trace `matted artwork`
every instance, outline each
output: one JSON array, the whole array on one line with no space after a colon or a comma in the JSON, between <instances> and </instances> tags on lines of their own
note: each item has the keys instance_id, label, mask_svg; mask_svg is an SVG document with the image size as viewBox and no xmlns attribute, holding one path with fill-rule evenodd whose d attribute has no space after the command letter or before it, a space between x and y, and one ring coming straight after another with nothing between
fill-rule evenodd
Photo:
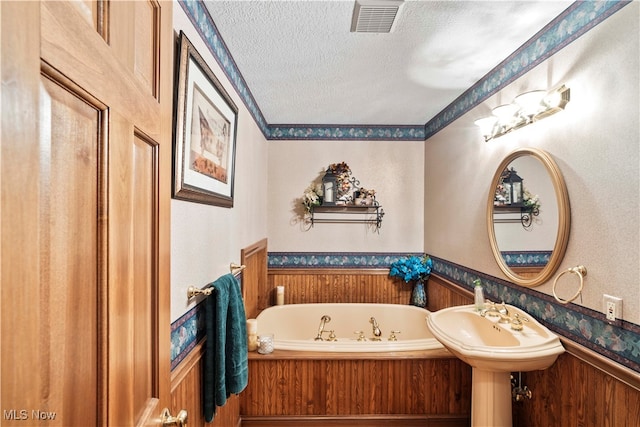
<instances>
[{"instance_id":1,"label":"matted artwork","mask_svg":"<svg viewBox=\"0 0 640 427\"><path fill-rule=\"evenodd\" d=\"M183 32L179 36L179 57L177 74L174 155L174 169L173 198L226 207L233 207L233 184L234 178L237 117L237 107Z\"/></svg>"}]
</instances>

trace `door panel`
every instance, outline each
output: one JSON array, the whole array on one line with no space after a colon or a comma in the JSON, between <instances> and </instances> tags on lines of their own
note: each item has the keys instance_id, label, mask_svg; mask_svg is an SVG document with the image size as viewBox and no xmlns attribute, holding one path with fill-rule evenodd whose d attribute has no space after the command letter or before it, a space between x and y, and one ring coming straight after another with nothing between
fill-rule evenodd
<instances>
[{"instance_id":1,"label":"door panel","mask_svg":"<svg viewBox=\"0 0 640 427\"><path fill-rule=\"evenodd\" d=\"M110 301L119 308L118 315L112 319L109 327L112 338L111 344L117 351L109 360L112 386L109 391L110 402L118 402L108 416L113 425L131 425L137 423L150 398L157 396L157 379L153 369L158 365L155 336L157 328L155 318L158 301L158 266L157 237L158 219L157 211L158 153L158 144L136 131L131 123L123 117L113 113L111 132L110 163L114 165L115 173L110 176L109 186L110 190L109 200L110 222L109 234L111 267L109 271L110 295Z\"/></svg>"},{"instance_id":2,"label":"door panel","mask_svg":"<svg viewBox=\"0 0 640 427\"><path fill-rule=\"evenodd\" d=\"M83 0L71 3L84 18L90 26L91 25L98 33L102 25L102 21L101 19L103 8L108 6L108 3L104 1L100 1Z\"/></svg>"},{"instance_id":3,"label":"door panel","mask_svg":"<svg viewBox=\"0 0 640 427\"><path fill-rule=\"evenodd\" d=\"M85 420L96 420L99 374L99 337L98 320L100 311L98 295L105 284L101 279L98 260L99 242L98 217L98 198L100 175L106 172L99 167L102 144L101 132L103 112L99 106L92 105L78 92L73 92L53 81L54 76L43 76L40 104L40 141L41 153L39 165L40 193L39 208L40 251L40 278L41 294L39 311L43 317L39 340L49 349L40 366L46 410L57 413L54 425L79 425ZM83 405L78 405L74 397L77 392L87 397Z\"/></svg>"},{"instance_id":4,"label":"door panel","mask_svg":"<svg viewBox=\"0 0 640 427\"><path fill-rule=\"evenodd\" d=\"M169 318L169 217L170 211L173 34L170 2L59 2L0 2L2 47L2 143L0 147L0 210L2 318L2 425L91 426L157 425L162 407L169 406L170 323ZM128 36L111 45L108 33Z\"/></svg>"},{"instance_id":5,"label":"door panel","mask_svg":"<svg viewBox=\"0 0 640 427\"><path fill-rule=\"evenodd\" d=\"M110 23L110 44L122 63L138 80L142 89L151 96L156 96L158 92L159 55L160 17L160 4L156 1L149 0L145 1L123 2L112 2L109 7Z\"/></svg>"}]
</instances>

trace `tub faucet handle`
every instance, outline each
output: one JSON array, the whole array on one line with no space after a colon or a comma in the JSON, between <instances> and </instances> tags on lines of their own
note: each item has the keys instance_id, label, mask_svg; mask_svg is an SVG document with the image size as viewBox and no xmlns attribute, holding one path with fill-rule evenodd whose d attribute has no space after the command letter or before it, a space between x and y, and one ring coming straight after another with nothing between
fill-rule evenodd
<instances>
[{"instance_id":1,"label":"tub faucet handle","mask_svg":"<svg viewBox=\"0 0 640 427\"><path fill-rule=\"evenodd\" d=\"M364 334L364 331L354 331L354 334L358 334L357 342L358 341L366 341L366 338Z\"/></svg>"},{"instance_id":2,"label":"tub faucet handle","mask_svg":"<svg viewBox=\"0 0 640 427\"><path fill-rule=\"evenodd\" d=\"M392 330L388 339L388 341L397 341L396 333L397 334L398 334L402 331L396 330Z\"/></svg>"},{"instance_id":3,"label":"tub faucet handle","mask_svg":"<svg viewBox=\"0 0 640 427\"><path fill-rule=\"evenodd\" d=\"M369 322L372 324L372 332L374 337L379 338L382 334L382 333L378 325L377 320L373 317L371 317Z\"/></svg>"},{"instance_id":4,"label":"tub faucet handle","mask_svg":"<svg viewBox=\"0 0 640 427\"><path fill-rule=\"evenodd\" d=\"M334 330L330 330L329 337L328 336L328 341L333 341L331 342L337 341L337 338Z\"/></svg>"},{"instance_id":5,"label":"tub faucet handle","mask_svg":"<svg viewBox=\"0 0 640 427\"><path fill-rule=\"evenodd\" d=\"M321 318L319 327L317 335L314 340L317 341L323 341L322 334L327 331L324 331L325 324L331 321L331 317L327 315L323 315Z\"/></svg>"}]
</instances>

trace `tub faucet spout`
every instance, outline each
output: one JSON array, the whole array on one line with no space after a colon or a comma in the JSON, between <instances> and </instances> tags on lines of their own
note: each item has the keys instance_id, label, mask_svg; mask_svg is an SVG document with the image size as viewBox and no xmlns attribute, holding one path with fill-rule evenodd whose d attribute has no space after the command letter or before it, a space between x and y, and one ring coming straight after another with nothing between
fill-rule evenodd
<instances>
[{"instance_id":1,"label":"tub faucet spout","mask_svg":"<svg viewBox=\"0 0 640 427\"><path fill-rule=\"evenodd\" d=\"M324 331L325 324L331 321L331 317L327 315L323 315L321 318L317 336L316 336L314 340L317 341L323 341L322 334Z\"/></svg>"},{"instance_id":2,"label":"tub faucet spout","mask_svg":"<svg viewBox=\"0 0 640 427\"><path fill-rule=\"evenodd\" d=\"M375 318L373 317L370 318L370 322L372 325L372 330L374 337L379 338L382 334L382 333Z\"/></svg>"}]
</instances>

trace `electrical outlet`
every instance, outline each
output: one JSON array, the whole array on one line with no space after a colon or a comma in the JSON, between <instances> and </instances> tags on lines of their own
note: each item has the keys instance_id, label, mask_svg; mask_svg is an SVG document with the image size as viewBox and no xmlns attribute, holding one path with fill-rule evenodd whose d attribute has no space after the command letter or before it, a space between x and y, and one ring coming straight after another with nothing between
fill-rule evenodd
<instances>
[{"instance_id":1,"label":"electrical outlet","mask_svg":"<svg viewBox=\"0 0 640 427\"><path fill-rule=\"evenodd\" d=\"M607 320L612 322L622 318L622 300L621 298L608 295L605 294L603 297L604 313L606 316Z\"/></svg>"}]
</instances>

